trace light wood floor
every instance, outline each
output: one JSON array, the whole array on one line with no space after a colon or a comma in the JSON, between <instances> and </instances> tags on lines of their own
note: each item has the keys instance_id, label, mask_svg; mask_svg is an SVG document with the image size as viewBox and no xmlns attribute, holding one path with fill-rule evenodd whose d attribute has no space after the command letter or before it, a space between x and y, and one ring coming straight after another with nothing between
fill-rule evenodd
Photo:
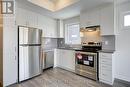
<instances>
[{"instance_id":1,"label":"light wood floor","mask_svg":"<svg viewBox=\"0 0 130 87\"><path fill-rule=\"evenodd\" d=\"M55 69L51 69L44 71L44 73L43 74L39 76L24 82L22 82L22 83L10 86L8 87L130 87L130 86L122 84L117 82L118 83L114 83L114 86L112 86L101 83L85 78L80 76L68 71L58 68L53 68Z\"/></svg>"}]
</instances>

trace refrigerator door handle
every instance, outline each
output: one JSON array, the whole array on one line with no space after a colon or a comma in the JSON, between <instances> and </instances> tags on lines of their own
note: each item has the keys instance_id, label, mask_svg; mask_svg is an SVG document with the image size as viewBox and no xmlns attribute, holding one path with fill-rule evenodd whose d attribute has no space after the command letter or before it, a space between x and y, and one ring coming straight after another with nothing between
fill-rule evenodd
<instances>
[{"instance_id":1,"label":"refrigerator door handle","mask_svg":"<svg viewBox=\"0 0 130 87\"><path fill-rule=\"evenodd\" d=\"M44 68L46 68L46 56L47 56L45 52L44 53Z\"/></svg>"}]
</instances>

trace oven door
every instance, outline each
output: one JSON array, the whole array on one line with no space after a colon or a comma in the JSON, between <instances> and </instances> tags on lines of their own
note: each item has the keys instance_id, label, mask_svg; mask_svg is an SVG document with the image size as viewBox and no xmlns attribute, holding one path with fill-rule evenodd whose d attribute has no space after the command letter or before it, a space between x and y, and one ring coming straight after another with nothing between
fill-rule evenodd
<instances>
[{"instance_id":1,"label":"oven door","mask_svg":"<svg viewBox=\"0 0 130 87\"><path fill-rule=\"evenodd\" d=\"M98 76L97 75L97 57L98 59L97 54L98 53L86 52L77 51L75 55L76 61L75 72L80 75L93 79L93 80L97 80Z\"/></svg>"},{"instance_id":2,"label":"oven door","mask_svg":"<svg viewBox=\"0 0 130 87\"><path fill-rule=\"evenodd\" d=\"M87 52L76 52L76 56L75 54L76 58L76 64L82 65L92 69L95 69L96 71L97 67L97 53Z\"/></svg>"}]
</instances>

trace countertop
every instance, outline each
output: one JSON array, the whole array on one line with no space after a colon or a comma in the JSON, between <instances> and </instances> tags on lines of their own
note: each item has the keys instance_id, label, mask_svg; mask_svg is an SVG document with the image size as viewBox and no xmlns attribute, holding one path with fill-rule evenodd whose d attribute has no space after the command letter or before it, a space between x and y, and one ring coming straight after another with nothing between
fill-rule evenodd
<instances>
[{"instance_id":1,"label":"countertop","mask_svg":"<svg viewBox=\"0 0 130 87\"><path fill-rule=\"evenodd\" d=\"M69 47L59 47L56 49L60 49L69 50L83 50L81 48L77 48Z\"/></svg>"},{"instance_id":2,"label":"countertop","mask_svg":"<svg viewBox=\"0 0 130 87\"><path fill-rule=\"evenodd\" d=\"M82 50L82 48L78 48L68 47L58 47L60 48L56 48L58 49L71 50L76 50L74 51L78 50ZM99 52L110 53L114 53L116 51L114 50L103 49L98 51Z\"/></svg>"},{"instance_id":3,"label":"countertop","mask_svg":"<svg viewBox=\"0 0 130 87\"><path fill-rule=\"evenodd\" d=\"M97 52L109 53L114 53L116 51L114 50L103 49Z\"/></svg>"},{"instance_id":4,"label":"countertop","mask_svg":"<svg viewBox=\"0 0 130 87\"><path fill-rule=\"evenodd\" d=\"M43 52L47 52L54 51L54 49L42 49Z\"/></svg>"}]
</instances>

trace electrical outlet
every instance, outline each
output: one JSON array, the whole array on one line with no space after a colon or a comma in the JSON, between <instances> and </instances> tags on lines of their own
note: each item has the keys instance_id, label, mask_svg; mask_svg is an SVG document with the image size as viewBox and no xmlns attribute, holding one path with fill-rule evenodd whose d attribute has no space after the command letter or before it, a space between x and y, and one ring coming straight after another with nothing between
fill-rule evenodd
<instances>
[{"instance_id":1,"label":"electrical outlet","mask_svg":"<svg viewBox=\"0 0 130 87\"><path fill-rule=\"evenodd\" d=\"M63 44L63 41L60 41L61 44Z\"/></svg>"}]
</instances>

